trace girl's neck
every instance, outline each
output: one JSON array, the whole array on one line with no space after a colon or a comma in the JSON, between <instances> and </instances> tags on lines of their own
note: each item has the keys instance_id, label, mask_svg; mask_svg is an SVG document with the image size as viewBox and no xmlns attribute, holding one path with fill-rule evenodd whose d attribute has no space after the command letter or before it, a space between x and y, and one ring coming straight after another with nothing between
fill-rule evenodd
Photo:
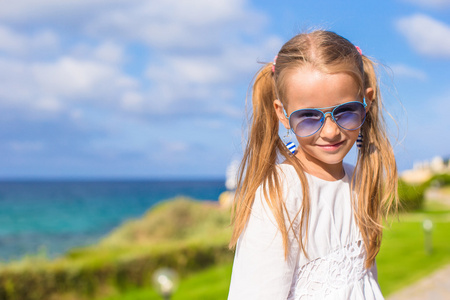
<instances>
[{"instance_id":1,"label":"girl's neck","mask_svg":"<svg viewBox=\"0 0 450 300\"><path fill-rule=\"evenodd\" d=\"M341 162L340 167L340 168L335 171L331 172L327 170L321 169L317 169L311 170L307 168L306 167L305 172L318 178L322 179L326 181L336 181L341 179L345 177L345 173L344 169Z\"/></svg>"},{"instance_id":2,"label":"girl's neck","mask_svg":"<svg viewBox=\"0 0 450 300\"><path fill-rule=\"evenodd\" d=\"M311 175L326 181L335 181L344 178L345 172L342 161L335 164L326 164L318 160L313 157L310 157L299 151L296 156L301 162L304 168L305 172Z\"/></svg>"}]
</instances>

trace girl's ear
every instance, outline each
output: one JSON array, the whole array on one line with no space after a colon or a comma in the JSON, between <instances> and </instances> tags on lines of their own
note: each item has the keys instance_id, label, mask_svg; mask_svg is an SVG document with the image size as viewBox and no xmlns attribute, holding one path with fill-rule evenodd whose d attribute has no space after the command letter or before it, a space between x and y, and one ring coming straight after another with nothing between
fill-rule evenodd
<instances>
[{"instance_id":1,"label":"girl's ear","mask_svg":"<svg viewBox=\"0 0 450 300\"><path fill-rule=\"evenodd\" d=\"M367 105L366 107L366 111L367 113L372 103L374 95L374 91L372 87L371 89L370 87L365 90L365 100Z\"/></svg>"},{"instance_id":2,"label":"girl's ear","mask_svg":"<svg viewBox=\"0 0 450 300\"><path fill-rule=\"evenodd\" d=\"M290 129L288 117L285 115L285 111L283 105L279 99L277 99L273 102L276 113L279 120L283 125L286 129Z\"/></svg>"}]
</instances>

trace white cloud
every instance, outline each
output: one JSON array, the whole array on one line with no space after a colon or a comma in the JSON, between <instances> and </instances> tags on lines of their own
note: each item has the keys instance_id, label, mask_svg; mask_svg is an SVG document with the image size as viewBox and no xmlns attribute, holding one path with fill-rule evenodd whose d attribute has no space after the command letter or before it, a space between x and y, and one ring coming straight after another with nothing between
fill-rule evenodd
<instances>
[{"instance_id":1,"label":"white cloud","mask_svg":"<svg viewBox=\"0 0 450 300\"><path fill-rule=\"evenodd\" d=\"M163 145L165 152L168 152L174 154L172 155L180 154L187 151L188 150L190 146L187 143L179 141L168 141Z\"/></svg>"},{"instance_id":2,"label":"white cloud","mask_svg":"<svg viewBox=\"0 0 450 300\"><path fill-rule=\"evenodd\" d=\"M153 84L149 100L151 104L151 112L159 114L174 113L181 111L188 113L202 111L206 113L221 113L234 118L242 116L242 110L239 115L237 108L232 102L237 98L243 104L245 96L245 88L240 95L236 95L236 87L240 85L246 87L254 74L259 68L258 60L263 56L275 54L281 44L281 40L273 36L256 44L251 45L243 42L236 44L224 44L221 51L207 55L189 54L180 55L174 54L163 55L150 64L147 69L146 74Z\"/></svg>"},{"instance_id":3,"label":"white cloud","mask_svg":"<svg viewBox=\"0 0 450 300\"><path fill-rule=\"evenodd\" d=\"M4 52L10 55L18 56L19 55L33 54L34 55L44 53L54 53L59 47L60 41L55 33L49 30L41 30L33 34L27 35L23 34L8 27L0 25L0 52Z\"/></svg>"},{"instance_id":4,"label":"white cloud","mask_svg":"<svg viewBox=\"0 0 450 300\"><path fill-rule=\"evenodd\" d=\"M69 116L71 120L77 121L82 119L83 117L83 111L80 109L73 109L69 112Z\"/></svg>"},{"instance_id":5,"label":"white cloud","mask_svg":"<svg viewBox=\"0 0 450 300\"><path fill-rule=\"evenodd\" d=\"M25 44L25 42L24 38L16 35L13 31L6 27L2 26L1 28L0 26L0 49L9 53L22 50Z\"/></svg>"},{"instance_id":6,"label":"white cloud","mask_svg":"<svg viewBox=\"0 0 450 300\"><path fill-rule=\"evenodd\" d=\"M29 24L52 26L64 32L75 32L88 35L97 38L113 38L119 40L131 40L143 42L154 48L169 48L180 47L198 49L213 45L213 41L232 42L234 34L237 30L244 34L252 34L258 31L266 21L265 16L249 8L246 0L168 0L164 1L150 0L95 0L89 1L67 0L62 3L56 0L43 0L38 2L31 0L12 1L0 11L0 19L7 24L14 26Z\"/></svg>"},{"instance_id":7,"label":"white cloud","mask_svg":"<svg viewBox=\"0 0 450 300\"><path fill-rule=\"evenodd\" d=\"M124 57L124 51L123 47L120 46L115 43L111 42L107 42L103 44L102 44L97 48L94 51L94 58L95 58L101 61L105 61L111 63L117 64L122 62Z\"/></svg>"},{"instance_id":8,"label":"white cloud","mask_svg":"<svg viewBox=\"0 0 450 300\"><path fill-rule=\"evenodd\" d=\"M29 67L24 61L8 58L0 58L0 102L3 107L7 106L11 107L16 106L20 106L27 110L28 106L23 106L24 99L29 99L26 101L33 101L33 96L37 94L35 82L31 79Z\"/></svg>"},{"instance_id":9,"label":"white cloud","mask_svg":"<svg viewBox=\"0 0 450 300\"><path fill-rule=\"evenodd\" d=\"M194 156L209 159L202 151L213 148L225 152L228 145L207 142L220 134L224 140L230 138L241 125L235 120L242 118L246 90L253 75L259 69L258 60L271 60L282 44L278 37L268 35L264 28L266 16L253 9L246 0L170 0L166 1L146 0L94 0L90 1L23 0L12 2L0 10L0 113L9 118L6 128L14 128L22 136L18 141L42 141L46 149L52 149L54 155L49 154L45 161L50 163L54 156L72 162L92 159L103 161L103 154L109 153L112 160L131 153L146 154L150 166L159 158L147 150L160 140L164 154L178 154L172 170L176 173L179 165L190 165ZM1 142L5 145L14 139L8 137ZM49 55L36 55L47 50ZM210 137L198 139L199 134Z\"/></svg>"},{"instance_id":10,"label":"white cloud","mask_svg":"<svg viewBox=\"0 0 450 300\"><path fill-rule=\"evenodd\" d=\"M415 79L423 81L427 79L427 74L423 71L419 69L403 64L391 64L390 67L395 76L402 77L406 77Z\"/></svg>"},{"instance_id":11,"label":"white cloud","mask_svg":"<svg viewBox=\"0 0 450 300\"><path fill-rule=\"evenodd\" d=\"M265 21L264 17L246 8L246 0L220 0L216 1L202 0L183 1L175 0L165 1L141 1L127 7L108 8L85 25L85 32L97 36L112 36L127 40L137 40L142 41L154 48L166 49L178 47L196 49L209 48L214 47L214 42L219 42L220 44L233 42L233 34L237 29L242 33L250 33L260 28Z\"/></svg>"},{"instance_id":12,"label":"white cloud","mask_svg":"<svg viewBox=\"0 0 450 300\"><path fill-rule=\"evenodd\" d=\"M7 86L23 86L22 92L27 94L30 99L36 99L36 94L41 94L43 99L40 107L49 107L49 99L56 101L90 97L95 103L107 95L118 99L123 109L136 112L146 111L152 114L165 114L173 110L173 105L181 104L180 111L189 104L211 102L201 107L211 112L215 102L234 98L236 85L247 84L258 67L256 60L267 53L272 56L282 43L277 37L259 37L266 17L248 7L246 0L194 0L190 1L170 0L166 1L122 0L93 0L88 3L72 0L65 1L64 5L54 0L44 0L38 4L34 1L22 0L9 6L0 12L0 18L12 27L4 27L5 34L11 42L10 53L22 48L34 38L10 28L32 25L66 29L63 36L60 32L65 48L59 57L44 60L17 61L13 67L21 69L5 83L0 83L0 96ZM149 63L146 69L147 78L132 78L124 73L123 66L130 58L126 48L130 39L145 44L148 48ZM74 46L67 43L74 31L80 38ZM237 111L231 106L221 111Z\"/></svg>"},{"instance_id":13,"label":"white cloud","mask_svg":"<svg viewBox=\"0 0 450 300\"><path fill-rule=\"evenodd\" d=\"M166 81L175 78L176 81L181 79L184 83L193 84L207 84L218 83L227 80L227 72L221 69L221 64L213 61L209 58L201 57L177 56L168 57L164 62L164 68L166 72L155 72L150 70L148 73L150 79L156 80L161 79ZM212 57L216 59L220 57Z\"/></svg>"},{"instance_id":14,"label":"white cloud","mask_svg":"<svg viewBox=\"0 0 450 300\"><path fill-rule=\"evenodd\" d=\"M108 41L96 40L96 44L79 42L78 44L74 45L67 49L65 55L70 55L77 59L95 61L100 62L111 65L114 65L118 67L125 62L127 57L125 49L124 50L125 45L121 45L117 42L112 41Z\"/></svg>"},{"instance_id":15,"label":"white cloud","mask_svg":"<svg viewBox=\"0 0 450 300\"><path fill-rule=\"evenodd\" d=\"M450 58L450 26L447 24L422 14L417 14L409 17L402 18L397 21L396 26L399 32L403 34L414 49L421 54L433 57Z\"/></svg>"},{"instance_id":16,"label":"white cloud","mask_svg":"<svg viewBox=\"0 0 450 300\"><path fill-rule=\"evenodd\" d=\"M121 99L121 107L126 110L129 111L138 112L142 112L144 107L144 98L142 94L137 92L131 91L124 93Z\"/></svg>"},{"instance_id":17,"label":"white cloud","mask_svg":"<svg viewBox=\"0 0 450 300\"><path fill-rule=\"evenodd\" d=\"M60 113L68 112L83 103L92 107L118 107L121 95L138 88L138 83L135 79L123 74L115 65L96 60L83 60L68 56L64 56L49 62L39 62L29 63L19 60L0 59L0 104L2 108L14 107L28 113L37 114L43 111L47 112Z\"/></svg>"},{"instance_id":18,"label":"white cloud","mask_svg":"<svg viewBox=\"0 0 450 300\"><path fill-rule=\"evenodd\" d=\"M24 153L40 151L44 149L45 148L43 143L38 141L32 141L34 142L26 141L12 141L7 144L7 147L14 151L19 152L24 152Z\"/></svg>"},{"instance_id":19,"label":"white cloud","mask_svg":"<svg viewBox=\"0 0 450 300\"><path fill-rule=\"evenodd\" d=\"M104 89L114 87L123 87L128 88L134 86L134 80L123 75L114 66L97 61L78 60L71 57L60 57L57 61L48 63L36 63L31 66L31 73L32 75L43 92L69 97L75 97L80 95L93 94Z\"/></svg>"},{"instance_id":20,"label":"white cloud","mask_svg":"<svg viewBox=\"0 0 450 300\"><path fill-rule=\"evenodd\" d=\"M411 4L416 4L420 6L433 8L440 9L446 8L450 7L450 0L404 0L402 1L413 3Z\"/></svg>"},{"instance_id":21,"label":"white cloud","mask_svg":"<svg viewBox=\"0 0 450 300\"><path fill-rule=\"evenodd\" d=\"M44 111L51 112L57 112L61 111L62 107L62 103L56 99L54 98L49 97L47 98L43 98L37 99L35 106L39 109Z\"/></svg>"},{"instance_id":22,"label":"white cloud","mask_svg":"<svg viewBox=\"0 0 450 300\"><path fill-rule=\"evenodd\" d=\"M66 0L63 2L56 0L41 0L39 3L33 0L19 0L17 1L11 1L8 5L4 5L0 11L0 18L2 21L14 24L19 24L42 23L53 24L59 21L59 25L63 25L68 23L75 24L74 22L78 19L80 21L90 17L94 14L104 10L109 7L116 7L121 4L124 5L124 0L92 0L88 1L70 0ZM129 0L128 3L133 3L142 1Z\"/></svg>"}]
</instances>

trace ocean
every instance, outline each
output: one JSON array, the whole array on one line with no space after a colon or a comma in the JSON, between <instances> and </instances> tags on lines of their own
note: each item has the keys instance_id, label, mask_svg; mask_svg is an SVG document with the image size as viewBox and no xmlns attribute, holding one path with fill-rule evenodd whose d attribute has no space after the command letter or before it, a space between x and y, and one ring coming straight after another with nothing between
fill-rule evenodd
<instances>
[{"instance_id":1,"label":"ocean","mask_svg":"<svg viewBox=\"0 0 450 300\"><path fill-rule=\"evenodd\" d=\"M125 221L131 218L138 218L157 203L178 196L185 196L200 200L217 200L220 194L226 190L224 180L195 181L123 181L6 181L0 182L0 263L22 258L27 255L43 255L52 258L63 254L71 248L85 246L95 243Z\"/></svg>"}]
</instances>

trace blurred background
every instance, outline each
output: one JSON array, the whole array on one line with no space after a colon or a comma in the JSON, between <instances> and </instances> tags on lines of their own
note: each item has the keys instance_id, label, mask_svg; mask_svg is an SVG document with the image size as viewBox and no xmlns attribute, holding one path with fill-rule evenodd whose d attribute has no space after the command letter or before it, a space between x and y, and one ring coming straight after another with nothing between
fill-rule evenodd
<instances>
[{"instance_id":1,"label":"blurred background","mask_svg":"<svg viewBox=\"0 0 450 300\"><path fill-rule=\"evenodd\" d=\"M145 1L141 0L37 1L20 0L3 2L0 11L0 259L7 273L11 261L44 260L44 264L76 247L95 244L128 219L138 218L157 203L179 195L216 202L225 191L226 172L233 174L234 164L242 155L247 90L262 62L270 62L283 44L295 34L317 28L335 31L360 47L365 55L375 58L380 63L381 87L387 113L386 118L399 169L414 184L421 184L430 179L435 172L447 172L450 149L449 135L450 83L450 0L343 1L321 0L308 1L190 0ZM25 295L23 299L38 299L46 293ZM0 297L9 298L7 288L0 289ZM448 210L440 201L433 209ZM356 150L347 158L354 163ZM450 257L446 247L441 257ZM0 275L0 284L10 276ZM221 215L215 222L226 224ZM435 189L434 198L443 198ZM123 236L141 236L127 232ZM88 287L85 297L92 297ZM413 282L418 276L400 285ZM446 215L440 222L448 222Z\"/></svg>"}]
</instances>

